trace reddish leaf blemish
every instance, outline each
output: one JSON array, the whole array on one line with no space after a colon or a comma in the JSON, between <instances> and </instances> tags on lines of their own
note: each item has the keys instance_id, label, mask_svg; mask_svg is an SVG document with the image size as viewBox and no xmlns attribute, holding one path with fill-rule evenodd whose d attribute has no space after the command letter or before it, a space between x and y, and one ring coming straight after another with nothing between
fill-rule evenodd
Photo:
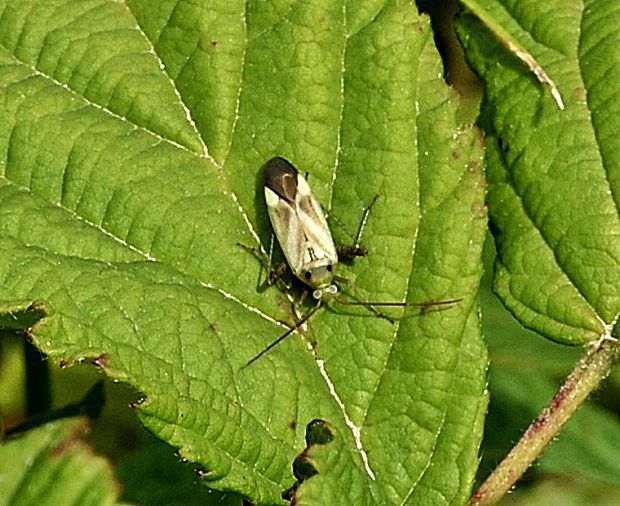
<instances>
[{"instance_id":1,"label":"reddish leaf blemish","mask_svg":"<svg viewBox=\"0 0 620 506\"><path fill-rule=\"evenodd\" d=\"M107 364L107 357L105 354L101 354L100 356L92 360L91 363L96 366L102 368L106 366Z\"/></svg>"}]
</instances>

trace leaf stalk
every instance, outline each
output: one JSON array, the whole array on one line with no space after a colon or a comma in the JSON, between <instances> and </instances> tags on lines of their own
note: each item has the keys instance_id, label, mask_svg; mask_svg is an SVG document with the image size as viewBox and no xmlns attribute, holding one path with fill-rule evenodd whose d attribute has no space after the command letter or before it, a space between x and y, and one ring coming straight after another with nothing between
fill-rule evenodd
<instances>
[{"instance_id":1,"label":"leaf stalk","mask_svg":"<svg viewBox=\"0 0 620 506\"><path fill-rule=\"evenodd\" d=\"M555 395L531 424L516 445L472 496L468 502L468 506L483 506L495 504L509 491L528 468L540 455L548 444L556 437L562 427L570 418L577 409L608 375L614 365L620 361L620 342L608 336L604 336L587 349L585 356L581 359Z\"/></svg>"}]
</instances>

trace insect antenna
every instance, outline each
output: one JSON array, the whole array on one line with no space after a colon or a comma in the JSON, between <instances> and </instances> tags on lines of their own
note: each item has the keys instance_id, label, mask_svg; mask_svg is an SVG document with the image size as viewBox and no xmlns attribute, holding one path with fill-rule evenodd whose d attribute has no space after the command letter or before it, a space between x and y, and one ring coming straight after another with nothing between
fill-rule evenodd
<instances>
[{"instance_id":1,"label":"insect antenna","mask_svg":"<svg viewBox=\"0 0 620 506\"><path fill-rule=\"evenodd\" d=\"M395 320L379 310L374 307L374 303L369 302L355 301L348 301L343 299L338 295L332 295L330 299L342 305L348 305L363 306L375 315L376 317L388 320L391 324L395 323ZM335 276L334 280L335 279L342 284L350 282L347 278L343 278L339 276Z\"/></svg>"},{"instance_id":2,"label":"insect antenna","mask_svg":"<svg viewBox=\"0 0 620 506\"><path fill-rule=\"evenodd\" d=\"M373 306L386 307L420 307L423 313L430 309L440 306L448 306L460 302L463 298L444 300L431 300L420 302L406 302L388 301L384 302L380 301L347 301L340 298L334 298L335 301L343 305L358 306L362 306L372 308ZM391 318L386 316L387 320Z\"/></svg>"},{"instance_id":3,"label":"insect antenna","mask_svg":"<svg viewBox=\"0 0 620 506\"><path fill-rule=\"evenodd\" d=\"M256 355L248 361L245 365L240 368L243 369L247 367L263 356L287 337L291 334L297 330L309 320L318 310L321 306L321 300L319 300L313 309L308 312L305 316L292 327L266 347Z\"/></svg>"}]
</instances>

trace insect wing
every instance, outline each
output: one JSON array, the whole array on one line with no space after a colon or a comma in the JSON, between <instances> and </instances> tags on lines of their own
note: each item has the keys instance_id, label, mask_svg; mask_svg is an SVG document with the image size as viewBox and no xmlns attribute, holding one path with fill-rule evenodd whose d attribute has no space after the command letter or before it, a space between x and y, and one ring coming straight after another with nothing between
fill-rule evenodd
<instances>
[{"instance_id":1,"label":"insect wing","mask_svg":"<svg viewBox=\"0 0 620 506\"><path fill-rule=\"evenodd\" d=\"M337 261L337 254L331 234L320 204L311 191L306 181L291 164L282 158L274 158L267 164L265 176L265 197L271 222L276 235L288 263L295 275L301 278L302 269L317 259L329 259L335 265Z\"/></svg>"},{"instance_id":2,"label":"insect wing","mask_svg":"<svg viewBox=\"0 0 620 506\"><path fill-rule=\"evenodd\" d=\"M330 230L320 204L316 198L312 193L306 181L302 176L298 175L297 212L300 219L300 223L306 242L304 264L319 258L327 258L337 263L337 253Z\"/></svg>"}]
</instances>

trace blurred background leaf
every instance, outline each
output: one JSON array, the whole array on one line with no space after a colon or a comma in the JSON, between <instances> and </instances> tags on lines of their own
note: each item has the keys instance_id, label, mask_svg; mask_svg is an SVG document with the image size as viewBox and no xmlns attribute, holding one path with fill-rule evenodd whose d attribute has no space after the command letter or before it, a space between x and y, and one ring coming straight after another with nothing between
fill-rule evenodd
<instances>
[{"instance_id":1,"label":"blurred background leaf","mask_svg":"<svg viewBox=\"0 0 620 506\"><path fill-rule=\"evenodd\" d=\"M51 422L46 425L29 431L22 437L9 440L1 443L2 458L0 464L0 504L13 505L39 504L44 505L62 504L71 505L101 505L118 504L117 500L119 487L114 478L113 471L106 460L93 454L83 439L84 433L88 427L88 422L84 417Z\"/></svg>"}]
</instances>

